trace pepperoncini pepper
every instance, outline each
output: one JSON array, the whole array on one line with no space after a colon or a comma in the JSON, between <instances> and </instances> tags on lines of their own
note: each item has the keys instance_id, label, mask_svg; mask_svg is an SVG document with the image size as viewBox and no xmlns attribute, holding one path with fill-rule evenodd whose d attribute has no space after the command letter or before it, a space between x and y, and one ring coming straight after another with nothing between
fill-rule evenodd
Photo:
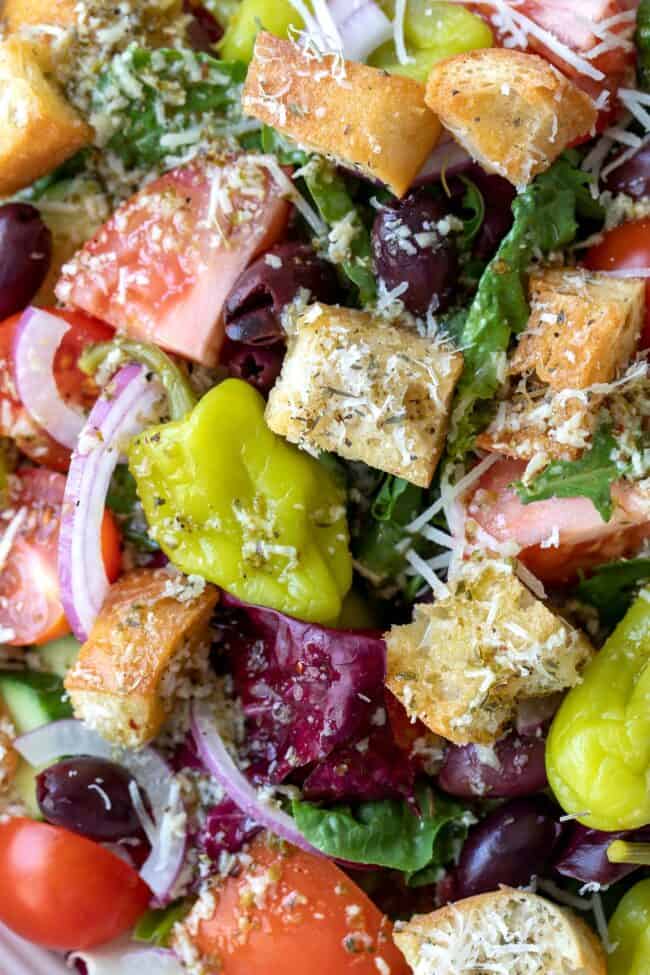
<instances>
[{"instance_id":1,"label":"pepperoncini pepper","mask_svg":"<svg viewBox=\"0 0 650 975\"><path fill-rule=\"evenodd\" d=\"M280 37L287 37L290 25L300 29L304 26L304 22L290 0L242 0L234 11L220 45L221 56L226 60L241 60L248 63L251 59L257 33L262 29Z\"/></svg>"},{"instance_id":2,"label":"pepperoncini pepper","mask_svg":"<svg viewBox=\"0 0 650 975\"><path fill-rule=\"evenodd\" d=\"M650 970L650 879L645 879L637 884L627 892L618 905L609 923L608 936L614 948L608 959L608 975L646 975Z\"/></svg>"},{"instance_id":3,"label":"pepperoncini pepper","mask_svg":"<svg viewBox=\"0 0 650 975\"><path fill-rule=\"evenodd\" d=\"M633 829L650 823L650 619L650 590L644 590L602 649L585 670L582 683L569 692L553 722L547 742L546 761L549 782L563 809L588 827L606 831Z\"/></svg>"},{"instance_id":4,"label":"pepperoncini pepper","mask_svg":"<svg viewBox=\"0 0 650 975\"><path fill-rule=\"evenodd\" d=\"M127 455L152 536L172 561L186 573L200 575L246 601L273 608L308 621L332 624L339 616L343 599L351 584L352 568L343 492L321 464L271 432L264 422L264 400L258 392L242 380L230 379L209 391L185 419L149 428L132 441Z\"/></svg>"}]
</instances>

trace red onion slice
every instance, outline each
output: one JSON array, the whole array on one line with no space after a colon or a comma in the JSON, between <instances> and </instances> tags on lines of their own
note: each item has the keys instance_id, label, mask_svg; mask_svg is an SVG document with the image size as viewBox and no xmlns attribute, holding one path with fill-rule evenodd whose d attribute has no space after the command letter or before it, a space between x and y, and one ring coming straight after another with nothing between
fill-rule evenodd
<instances>
[{"instance_id":1,"label":"red onion slice","mask_svg":"<svg viewBox=\"0 0 650 975\"><path fill-rule=\"evenodd\" d=\"M185 812L178 783L166 761L150 746L138 751L118 750L83 722L73 719L65 719L44 725L17 738L14 743L15 750L31 765L37 767L48 766L63 756L82 755L112 759L129 770L148 798L152 815L143 824L152 848L140 871L141 877L154 893L158 902L163 905L172 899L172 892L183 864L187 839Z\"/></svg>"},{"instance_id":2,"label":"red onion slice","mask_svg":"<svg viewBox=\"0 0 650 975\"><path fill-rule=\"evenodd\" d=\"M35 308L28 308L21 317L13 340L12 351L17 392L22 404L31 416L51 437L64 446L73 450L86 418L81 411L72 407L63 400L57 386L54 371L55 356L63 338L71 327L66 321L45 311Z\"/></svg>"},{"instance_id":3,"label":"red onion slice","mask_svg":"<svg viewBox=\"0 0 650 975\"><path fill-rule=\"evenodd\" d=\"M71 953L68 957L68 966L78 961L84 964L88 975L144 975L182 975L186 971L172 951L156 947L145 946L128 940L121 939L108 945L90 950L79 950Z\"/></svg>"},{"instance_id":4,"label":"red onion slice","mask_svg":"<svg viewBox=\"0 0 650 975\"><path fill-rule=\"evenodd\" d=\"M195 699L192 705L192 733L199 753L205 765L233 802L252 820L288 842L308 852L324 855L307 841L297 828L294 819L279 808L274 808L263 802L253 785L249 782L238 768L230 755L219 732L212 708L208 701Z\"/></svg>"},{"instance_id":5,"label":"red onion slice","mask_svg":"<svg viewBox=\"0 0 650 975\"><path fill-rule=\"evenodd\" d=\"M79 641L85 641L100 610L109 587L101 552L101 528L106 497L112 475L125 443L151 421L157 403L163 396L162 386L141 365L127 365L119 371L96 402L80 435L71 462L66 485L59 542L59 579L62 603L69 623Z\"/></svg>"},{"instance_id":6,"label":"red onion slice","mask_svg":"<svg viewBox=\"0 0 650 975\"><path fill-rule=\"evenodd\" d=\"M347 60L362 62L379 46L393 37L393 25L374 0L330 0L329 10L341 38L344 56Z\"/></svg>"}]
</instances>

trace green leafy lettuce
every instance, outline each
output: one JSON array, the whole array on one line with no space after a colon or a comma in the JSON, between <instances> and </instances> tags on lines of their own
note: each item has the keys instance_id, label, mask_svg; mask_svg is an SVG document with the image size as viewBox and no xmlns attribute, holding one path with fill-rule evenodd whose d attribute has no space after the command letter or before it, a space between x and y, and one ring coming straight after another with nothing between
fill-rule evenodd
<instances>
[{"instance_id":1,"label":"green leafy lettuce","mask_svg":"<svg viewBox=\"0 0 650 975\"><path fill-rule=\"evenodd\" d=\"M107 507L117 515L123 536L140 550L151 552L158 551L158 545L148 536L146 520L137 493L135 481L126 464L118 464L113 475L110 483L106 501Z\"/></svg>"},{"instance_id":2,"label":"green leafy lettuce","mask_svg":"<svg viewBox=\"0 0 650 975\"><path fill-rule=\"evenodd\" d=\"M354 547L355 557L367 572L380 583L388 579L395 579L405 568L404 552L397 546L408 536L404 528L426 507L426 491L394 475L387 475L382 482L365 517Z\"/></svg>"},{"instance_id":3,"label":"green leafy lettuce","mask_svg":"<svg viewBox=\"0 0 650 975\"><path fill-rule=\"evenodd\" d=\"M591 447L576 461L555 461L550 464L529 484L517 483L516 488L520 499L526 504L555 497L564 498L583 496L591 500L604 521L609 521L612 515L613 505L611 494L611 485L622 475L613 457L616 445L611 429L611 424L607 421L602 421L595 433Z\"/></svg>"},{"instance_id":4,"label":"green leafy lettuce","mask_svg":"<svg viewBox=\"0 0 650 975\"><path fill-rule=\"evenodd\" d=\"M241 91L247 68L243 63L219 61L207 54L184 50L165 49L153 51L143 48L131 47L114 57L99 78L93 102L92 121L101 138L107 138L106 144L127 167L152 167L169 156L179 155L202 140L212 140L223 134L238 133L241 122Z\"/></svg>"},{"instance_id":5,"label":"green leafy lettuce","mask_svg":"<svg viewBox=\"0 0 650 975\"><path fill-rule=\"evenodd\" d=\"M420 787L418 791L419 812L413 810L410 804L404 800L382 800L361 802L353 806L347 804L325 807L297 800L292 802L292 811L298 827L307 840L324 853L332 857L353 862L380 866L405 872L417 884L416 876L419 872L442 866L452 858L460 841L464 838L468 820L467 811L459 804L434 793L428 787Z\"/></svg>"},{"instance_id":6,"label":"green leafy lettuce","mask_svg":"<svg viewBox=\"0 0 650 975\"><path fill-rule=\"evenodd\" d=\"M477 185L470 179L461 174L460 179L466 187L461 206L470 214L463 221L463 230L460 236L460 244L463 249L469 249L482 227L485 217L485 203L483 195Z\"/></svg>"},{"instance_id":7,"label":"green leafy lettuce","mask_svg":"<svg viewBox=\"0 0 650 975\"><path fill-rule=\"evenodd\" d=\"M513 204L513 226L483 274L460 336L460 343L465 359L464 370L457 388L453 413L453 421L447 449L452 458L461 457L472 447L476 433L487 423L491 402L499 387L508 347L512 336L523 331L530 313L526 295L526 271L533 256L567 246L574 240L578 228L577 217L581 215L595 219L602 217L602 208L592 199L588 185L589 176L580 170L574 154L565 154L546 172L541 175L516 198Z\"/></svg>"},{"instance_id":8,"label":"green leafy lettuce","mask_svg":"<svg viewBox=\"0 0 650 975\"><path fill-rule=\"evenodd\" d=\"M183 899L161 909L149 909L138 919L133 934L134 940L154 945L160 947L167 947L173 927L177 922L182 921L191 908L191 902Z\"/></svg>"},{"instance_id":9,"label":"green leafy lettuce","mask_svg":"<svg viewBox=\"0 0 650 975\"><path fill-rule=\"evenodd\" d=\"M640 87L644 90L650 89L650 0L640 0L637 12L636 30L635 39L637 51L637 70Z\"/></svg>"},{"instance_id":10,"label":"green leafy lettuce","mask_svg":"<svg viewBox=\"0 0 650 975\"><path fill-rule=\"evenodd\" d=\"M650 582L650 557L640 557L635 559L612 562L597 568L589 578L581 581L576 590L577 597L583 602L596 607L603 624L607 626L615 626L624 616L641 586Z\"/></svg>"}]
</instances>

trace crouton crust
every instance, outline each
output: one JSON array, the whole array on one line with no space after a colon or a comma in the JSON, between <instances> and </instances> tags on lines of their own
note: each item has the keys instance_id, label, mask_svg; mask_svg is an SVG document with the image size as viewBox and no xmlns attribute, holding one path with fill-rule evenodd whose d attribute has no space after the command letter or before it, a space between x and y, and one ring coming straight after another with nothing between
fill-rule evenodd
<instances>
[{"instance_id":1,"label":"crouton crust","mask_svg":"<svg viewBox=\"0 0 650 975\"><path fill-rule=\"evenodd\" d=\"M386 322L366 312L317 304L310 306L297 323L296 332L290 336L282 372L267 401L266 420L270 429L308 450L328 450L352 460L360 460L421 486L429 486L444 445L451 397L462 368L461 354L419 336L415 331Z\"/></svg>"},{"instance_id":2,"label":"crouton crust","mask_svg":"<svg viewBox=\"0 0 650 975\"><path fill-rule=\"evenodd\" d=\"M77 114L43 70L44 56L37 46L14 37L0 43L0 171L0 196L10 194L30 184L56 167L93 139L93 131Z\"/></svg>"},{"instance_id":3,"label":"crouton crust","mask_svg":"<svg viewBox=\"0 0 650 975\"><path fill-rule=\"evenodd\" d=\"M111 588L87 641L81 647L78 658L65 680L75 714L109 740L128 747L139 747L154 738L172 709L176 681L197 667L211 616L219 597L216 587L208 585L195 595L190 592L177 598L175 582L165 570L138 569L124 574Z\"/></svg>"},{"instance_id":4,"label":"crouton crust","mask_svg":"<svg viewBox=\"0 0 650 975\"><path fill-rule=\"evenodd\" d=\"M416 915L407 922L396 923L393 938L416 975L470 975L495 962L508 967L510 975L530 975L529 956L524 947L530 945L539 964L538 975L606 975L606 957L600 940L584 921L571 911L528 891L502 887L498 890L470 897L445 906L427 915ZM513 944L512 954L508 955L507 944ZM503 934L505 928L509 937L504 941Z\"/></svg>"},{"instance_id":5,"label":"crouton crust","mask_svg":"<svg viewBox=\"0 0 650 975\"><path fill-rule=\"evenodd\" d=\"M76 18L75 8L78 0L4 0L0 11L0 15L8 33L19 32L22 28L43 25L52 25L64 28L74 25Z\"/></svg>"},{"instance_id":6,"label":"crouton crust","mask_svg":"<svg viewBox=\"0 0 650 975\"><path fill-rule=\"evenodd\" d=\"M369 178L381 180L399 196L404 195L437 141L441 130L440 123L424 103L424 87L409 78L388 74L381 70L328 55L320 57L305 53L293 42L261 31L257 39L244 90L243 110L295 140L298 144L356 169Z\"/></svg>"},{"instance_id":7,"label":"crouton crust","mask_svg":"<svg viewBox=\"0 0 650 975\"><path fill-rule=\"evenodd\" d=\"M540 56L511 50L494 48L474 51L447 59L434 66L427 81L426 103L465 148L486 170L503 176L519 188L525 186L537 175L549 167L572 141L592 131L598 114L592 99Z\"/></svg>"},{"instance_id":8,"label":"crouton crust","mask_svg":"<svg viewBox=\"0 0 650 975\"><path fill-rule=\"evenodd\" d=\"M386 636L387 654L387 687L402 701L410 717L422 720L432 731L458 744L478 743L489 744L497 740L515 714L519 700L552 694L577 684L581 670L594 651L585 637L558 617L530 593L516 577L510 561L480 560L467 563L451 586L450 595L431 604L415 604L413 623L392 628Z\"/></svg>"}]
</instances>

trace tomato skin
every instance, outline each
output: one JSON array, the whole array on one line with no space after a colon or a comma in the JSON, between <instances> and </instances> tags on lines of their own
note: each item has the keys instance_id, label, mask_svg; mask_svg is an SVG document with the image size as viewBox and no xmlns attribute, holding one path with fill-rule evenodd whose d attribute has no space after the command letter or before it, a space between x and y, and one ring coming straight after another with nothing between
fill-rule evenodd
<instances>
[{"instance_id":1,"label":"tomato skin","mask_svg":"<svg viewBox=\"0 0 650 975\"><path fill-rule=\"evenodd\" d=\"M215 889L215 909L212 915L200 922L193 940L200 954L207 963L218 964L220 975L292 975L302 971L315 975L374 975L383 969L378 959L383 959L392 975L408 975L409 967L392 941L390 923L367 897L331 860L285 846L272 849L262 834L253 843L249 852L254 862L237 877L230 877Z\"/></svg>"},{"instance_id":2,"label":"tomato skin","mask_svg":"<svg viewBox=\"0 0 650 975\"><path fill-rule=\"evenodd\" d=\"M133 868L100 845L63 828L23 818L14 818L0 824L0 866L3 882L0 886L0 920L18 934L44 947L63 951L95 947L127 932L146 909L151 896L150 891Z\"/></svg>"},{"instance_id":3,"label":"tomato skin","mask_svg":"<svg viewBox=\"0 0 650 975\"><path fill-rule=\"evenodd\" d=\"M646 269L650 267L650 217L625 223L605 233L602 240L588 251L584 263L588 269L598 271L609 271L625 269ZM650 279L646 283L646 316L644 329L640 341L640 349L650 348Z\"/></svg>"},{"instance_id":4,"label":"tomato skin","mask_svg":"<svg viewBox=\"0 0 650 975\"><path fill-rule=\"evenodd\" d=\"M65 473L69 467L70 451L50 437L29 415L19 400L14 382L12 349L15 332L23 313L17 313L0 324L0 435L11 437L22 452L32 460L53 470ZM81 352L88 344L110 340L114 333L112 328L85 313L47 307L47 312L67 321L72 326L63 339L55 357L54 370L58 388L63 398L89 410L97 397L98 390L94 381L76 366Z\"/></svg>"}]
</instances>

